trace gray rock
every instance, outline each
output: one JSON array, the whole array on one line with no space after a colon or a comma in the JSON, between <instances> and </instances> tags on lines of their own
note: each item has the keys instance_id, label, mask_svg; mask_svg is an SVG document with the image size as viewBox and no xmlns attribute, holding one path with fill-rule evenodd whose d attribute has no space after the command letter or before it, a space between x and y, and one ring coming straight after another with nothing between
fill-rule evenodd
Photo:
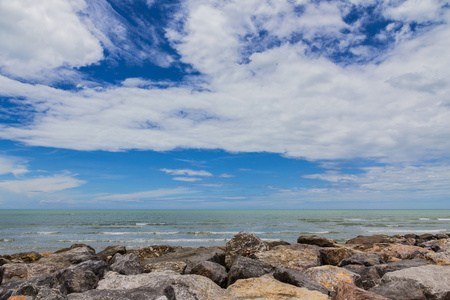
<instances>
[{"instance_id":1,"label":"gray rock","mask_svg":"<svg viewBox=\"0 0 450 300\"><path fill-rule=\"evenodd\" d=\"M55 280L57 283L55 287L59 289L63 294L78 293L86 291L92 289L96 288L99 280L97 276L93 272L89 270L85 271L80 268L70 268L61 271L55 274Z\"/></svg>"},{"instance_id":2,"label":"gray rock","mask_svg":"<svg viewBox=\"0 0 450 300\"><path fill-rule=\"evenodd\" d=\"M15 289L11 295L12 296L30 296L33 298L34 298L38 295L39 291L39 287L34 284L30 283L24 283L19 286L18 286L16 290Z\"/></svg>"},{"instance_id":3,"label":"gray rock","mask_svg":"<svg viewBox=\"0 0 450 300\"><path fill-rule=\"evenodd\" d=\"M158 272L172 272L180 274L183 274L187 266L186 262L180 261L162 261L164 262L150 263L146 264L143 268L143 273Z\"/></svg>"},{"instance_id":4,"label":"gray rock","mask_svg":"<svg viewBox=\"0 0 450 300\"><path fill-rule=\"evenodd\" d=\"M238 256L247 256L251 254L257 252L270 250L267 244L261 240L255 235L251 233L245 232L240 232L231 239L231 240L226 243L226 247L225 262L227 268L231 268L232 264L236 260Z\"/></svg>"},{"instance_id":5,"label":"gray rock","mask_svg":"<svg viewBox=\"0 0 450 300\"><path fill-rule=\"evenodd\" d=\"M44 287L40 289L39 292L34 300L66 300L67 298L67 296L62 294L61 293L60 291L56 289L52 289L45 287Z\"/></svg>"},{"instance_id":6,"label":"gray rock","mask_svg":"<svg viewBox=\"0 0 450 300\"><path fill-rule=\"evenodd\" d=\"M357 286L367 290L377 285L381 282L381 277L374 266L367 267L362 265L345 265L344 268L355 273L360 275L360 277L355 283Z\"/></svg>"},{"instance_id":7,"label":"gray rock","mask_svg":"<svg viewBox=\"0 0 450 300\"><path fill-rule=\"evenodd\" d=\"M416 285L415 281L411 280L403 280L399 282L389 282L369 289L369 291L386 297L390 299L397 300L427 300L427 299L422 288Z\"/></svg>"},{"instance_id":8,"label":"gray rock","mask_svg":"<svg viewBox=\"0 0 450 300\"><path fill-rule=\"evenodd\" d=\"M45 275L52 274L59 270L64 269L64 265L55 263L51 262L53 263L43 264L33 263L29 264L21 263L12 263L3 265L0 269L0 276L1 274L0 282L4 283L10 280L24 280L42 276Z\"/></svg>"},{"instance_id":9,"label":"gray rock","mask_svg":"<svg viewBox=\"0 0 450 300\"><path fill-rule=\"evenodd\" d=\"M227 286L231 285L239 279L245 279L250 278L259 277L265 274L273 272L275 268L268 264L258 260L245 257L239 256L234 262L228 273Z\"/></svg>"},{"instance_id":10,"label":"gray rock","mask_svg":"<svg viewBox=\"0 0 450 300\"><path fill-rule=\"evenodd\" d=\"M193 268L190 273L193 274L204 276L210 279L218 285L223 288L225 288L227 283L227 272L225 267L217 263L213 262L205 261L206 262L202 262Z\"/></svg>"},{"instance_id":11,"label":"gray rock","mask_svg":"<svg viewBox=\"0 0 450 300\"><path fill-rule=\"evenodd\" d=\"M357 253L348 258L341 261L338 266L341 267L351 264L357 264L367 266L371 266L380 264L385 263L381 257L381 255L377 253L371 252L364 252L360 253Z\"/></svg>"},{"instance_id":12,"label":"gray rock","mask_svg":"<svg viewBox=\"0 0 450 300\"><path fill-rule=\"evenodd\" d=\"M91 290L87 292L83 293L76 293L68 295L68 300L167 300L171 300L175 298L167 298L164 291L158 291L152 288L146 287L141 287L136 289L126 290ZM168 290L168 293L172 292Z\"/></svg>"},{"instance_id":13,"label":"gray rock","mask_svg":"<svg viewBox=\"0 0 450 300\"><path fill-rule=\"evenodd\" d=\"M173 252L169 252L158 257L144 259L141 263L143 267L149 264L153 264L157 263L166 262L181 261L186 263L186 267L184 271L185 274L189 274L192 268L198 264L204 261L210 261L218 263L224 266L225 256L225 252L222 250L215 247L207 247L191 248L185 247L187 248L178 248Z\"/></svg>"},{"instance_id":14,"label":"gray rock","mask_svg":"<svg viewBox=\"0 0 450 300\"><path fill-rule=\"evenodd\" d=\"M413 259L411 260L404 260L393 262L386 264L376 265L375 268L377 271L380 277L383 277L386 273L400 270L408 268L417 267L428 265L430 265L430 263L423 259Z\"/></svg>"},{"instance_id":15,"label":"gray rock","mask_svg":"<svg viewBox=\"0 0 450 300\"><path fill-rule=\"evenodd\" d=\"M107 272L110 271L110 266L105 262L100 260L98 261L93 261L89 260L81 263L70 268L76 269L80 269L84 271L90 271L94 273L98 278L99 280L102 279Z\"/></svg>"},{"instance_id":16,"label":"gray rock","mask_svg":"<svg viewBox=\"0 0 450 300\"><path fill-rule=\"evenodd\" d=\"M335 247L338 245L337 244L334 240L328 239L314 235L312 236L301 236L297 239L297 243L304 244L315 245L321 247Z\"/></svg>"},{"instance_id":17,"label":"gray rock","mask_svg":"<svg viewBox=\"0 0 450 300\"><path fill-rule=\"evenodd\" d=\"M112 245L107 247L102 251L97 254L98 258L99 256L103 261L107 261L108 257L112 257L117 253L122 254L122 255L126 254L126 247L122 245Z\"/></svg>"},{"instance_id":18,"label":"gray rock","mask_svg":"<svg viewBox=\"0 0 450 300\"><path fill-rule=\"evenodd\" d=\"M309 290L315 290L320 292L326 295L332 296L333 292L329 289L326 288L322 285L308 277L302 273L291 269L281 267L276 269L273 275L275 279L280 281L286 283L299 287L305 288Z\"/></svg>"},{"instance_id":19,"label":"gray rock","mask_svg":"<svg viewBox=\"0 0 450 300\"><path fill-rule=\"evenodd\" d=\"M43 275L45 276L30 278L32 279L22 280L11 280L7 282L0 285L0 300L7 300L12 294L12 293L22 285L29 285L31 284L36 286L40 288L43 287L52 287L56 284L55 280L54 275Z\"/></svg>"},{"instance_id":20,"label":"gray rock","mask_svg":"<svg viewBox=\"0 0 450 300\"><path fill-rule=\"evenodd\" d=\"M337 287L336 292L336 296L332 299L337 300L389 300L389 298L361 289L354 285L347 283L342 283Z\"/></svg>"},{"instance_id":21,"label":"gray rock","mask_svg":"<svg viewBox=\"0 0 450 300\"><path fill-rule=\"evenodd\" d=\"M112 270L121 274L128 275L134 275L142 273L141 266L141 264L139 258L136 254L132 253L122 256L122 255L118 253L116 254L115 254L111 261L112 262L111 266L111 270Z\"/></svg>"},{"instance_id":22,"label":"gray rock","mask_svg":"<svg viewBox=\"0 0 450 300\"><path fill-rule=\"evenodd\" d=\"M95 256L95 251L92 247L84 245L74 245L69 249L62 249L65 251L60 251L48 256L43 257L36 262L38 264L47 265L51 263L61 265L65 268L72 266L70 265L78 264L85 261L92 260L101 260L96 254Z\"/></svg>"},{"instance_id":23,"label":"gray rock","mask_svg":"<svg viewBox=\"0 0 450 300\"><path fill-rule=\"evenodd\" d=\"M439 300L450 299L450 269L448 266L427 265L423 266L404 269L397 271L386 273L383 277L380 285L370 290L374 292L389 297L392 297L388 294L395 290L399 290L399 297L402 292L407 293L408 291L417 293L418 294L422 293L427 299L435 299ZM407 298L394 298L397 299L405 299Z\"/></svg>"}]
</instances>

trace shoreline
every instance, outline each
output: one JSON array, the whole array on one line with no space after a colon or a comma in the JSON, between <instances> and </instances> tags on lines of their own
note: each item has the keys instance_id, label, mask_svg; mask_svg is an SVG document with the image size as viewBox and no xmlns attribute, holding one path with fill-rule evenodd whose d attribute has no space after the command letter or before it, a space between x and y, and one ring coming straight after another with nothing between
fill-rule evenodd
<instances>
[{"instance_id":1,"label":"shoreline","mask_svg":"<svg viewBox=\"0 0 450 300\"><path fill-rule=\"evenodd\" d=\"M239 232L223 246L195 247L185 247L165 245L151 245L137 249L128 249L122 245L110 245L99 252L85 244L75 244L67 248L45 253L23 252L10 255L0 255L0 300L33 292L32 299L74 300L91 299L205 299L283 299L375 299L411 299L417 297L433 295L434 299L450 299L450 234L422 234L357 236L341 244L327 238L315 235L301 235L294 244L281 241L267 243L250 232ZM414 286L410 287L411 280L415 280Z\"/></svg>"}]
</instances>

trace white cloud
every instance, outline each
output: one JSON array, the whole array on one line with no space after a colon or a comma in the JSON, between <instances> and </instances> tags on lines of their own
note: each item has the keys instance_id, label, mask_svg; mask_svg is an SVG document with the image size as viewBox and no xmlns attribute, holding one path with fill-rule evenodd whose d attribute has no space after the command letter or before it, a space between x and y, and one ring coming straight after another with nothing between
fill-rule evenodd
<instances>
[{"instance_id":1,"label":"white cloud","mask_svg":"<svg viewBox=\"0 0 450 300\"><path fill-rule=\"evenodd\" d=\"M231 174L224 173L220 175L219 176L219 177L226 178L230 178L235 177L235 176Z\"/></svg>"},{"instance_id":2,"label":"white cloud","mask_svg":"<svg viewBox=\"0 0 450 300\"><path fill-rule=\"evenodd\" d=\"M429 0L425 1L417 0L405 0L407 1L402 1L397 5L386 5L386 8L384 12L387 17L397 20L408 21L422 22L433 21L435 22L440 20L443 5L448 4L448 1L436 0ZM388 3L390 2L395 3L398 1L385 1Z\"/></svg>"},{"instance_id":3,"label":"white cloud","mask_svg":"<svg viewBox=\"0 0 450 300\"><path fill-rule=\"evenodd\" d=\"M18 177L25 174L29 172L29 170L23 164L19 162L19 159L12 157L4 156L0 156L0 175L11 173L12 174L16 177Z\"/></svg>"},{"instance_id":4,"label":"white cloud","mask_svg":"<svg viewBox=\"0 0 450 300\"><path fill-rule=\"evenodd\" d=\"M194 182L203 180L202 178L190 177L174 177L173 180L179 181L190 182Z\"/></svg>"},{"instance_id":5,"label":"white cloud","mask_svg":"<svg viewBox=\"0 0 450 300\"><path fill-rule=\"evenodd\" d=\"M203 170L199 170L183 169L166 169L159 169L169 175L178 175L197 176L213 176L211 173Z\"/></svg>"},{"instance_id":6,"label":"white cloud","mask_svg":"<svg viewBox=\"0 0 450 300\"><path fill-rule=\"evenodd\" d=\"M48 177L41 177L30 179L14 180L4 181L0 182L0 188L11 192L24 194L39 193L51 193L71 188L77 187L85 183L85 181L79 180L72 176L66 175L56 175Z\"/></svg>"},{"instance_id":7,"label":"white cloud","mask_svg":"<svg viewBox=\"0 0 450 300\"><path fill-rule=\"evenodd\" d=\"M0 7L0 62L1 71L20 77L29 77L36 76L39 72L64 66L75 67L84 66L98 61L103 58L103 50L99 42L82 24L76 14L77 10L83 9L85 5L84 1L60 1L44 0L40 1L24 0L0 0Z\"/></svg>"},{"instance_id":8,"label":"white cloud","mask_svg":"<svg viewBox=\"0 0 450 300\"><path fill-rule=\"evenodd\" d=\"M160 189L148 191L132 193L124 194L114 194L103 196L97 197L96 200L119 201L128 201L146 199L159 198L163 198L168 196L188 194L197 192L186 188L175 188L173 189Z\"/></svg>"}]
</instances>

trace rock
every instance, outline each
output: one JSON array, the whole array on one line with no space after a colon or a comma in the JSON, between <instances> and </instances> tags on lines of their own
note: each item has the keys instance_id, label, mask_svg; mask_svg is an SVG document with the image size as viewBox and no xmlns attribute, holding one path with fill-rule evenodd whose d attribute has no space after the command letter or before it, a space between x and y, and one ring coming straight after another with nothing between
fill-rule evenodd
<instances>
[{"instance_id":1,"label":"rock","mask_svg":"<svg viewBox=\"0 0 450 300\"><path fill-rule=\"evenodd\" d=\"M105 249L97 254L98 257L104 261L108 262L108 257L112 257L111 258L117 253L122 254L122 255L126 254L126 247L122 245L112 245L105 248Z\"/></svg>"},{"instance_id":2,"label":"rock","mask_svg":"<svg viewBox=\"0 0 450 300\"><path fill-rule=\"evenodd\" d=\"M379 285L373 288L369 289L369 291L377 294L383 296L390 298L388 299L403 300L427 300L427 299L422 288L418 287L413 280L403 280L399 282L390 282Z\"/></svg>"},{"instance_id":3,"label":"rock","mask_svg":"<svg viewBox=\"0 0 450 300\"><path fill-rule=\"evenodd\" d=\"M324 287L324 286L313 280L309 277L300 272L282 267L276 269L273 275L275 279L279 280L279 281L299 287L305 288L309 290L314 290L330 296L332 295L332 291Z\"/></svg>"},{"instance_id":4,"label":"rock","mask_svg":"<svg viewBox=\"0 0 450 300\"><path fill-rule=\"evenodd\" d=\"M141 260L148 258L152 258L159 257L163 255L171 252L175 252L178 249L180 249L180 247L174 247L167 245L155 245L145 248L141 248L137 251L137 255L139 256Z\"/></svg>"},{"instance_id":5,"label":"rock","mask_svg":"<svg viewBox=\"0 0 450 300\"><path fill-rule=\"evenodd\" d=\"M380 277L383 277L386 273L400 270L408 268L417 267L427 265L431 264L430 263L423 259L415 259L411 260L404 260L393 262L386 264L376 265L375 268Z\"/></svg>"},{"instance_id":6,"label":"rock","mask_svg":"<svg viewBox=\"0 0 450 300\"><path fill-rule=\"evenodd\" d=\"M342 268L344 268L350 271L360 275L360 279L356 281L355 280L355 285L364 289L367 290L377 285L381 282L381 277L377 271L374 266L367 267L362 265L354 265L350 264L352 265L347 265Z\"/></svg>"},{"instance_id":7,"label":"rock","mask_svg":"<svg viewBox=\"0 0 450 300\"><path fill-rule=\"evenodd\" d=\"M245 232L240 232L231 239L231 240L226 243L226 247L225 262L227 268L230 268L234 261L238 256L247 256L253 253L270 250L266 243L261 240L255 235L251 233Z\"/></svg>"},{"instance_id":8,"label":"rock","mask_svg":"<svg viewBox=\"0 0 450 300\"><path fill-rule=\"evenodd\" d=\"M351 239L346 242L347 245L361 245L367 247L367 246L371 247L375 244L382 243L391 243L395 241L395 239L386 235L382 235L362 236L360 235L355 238Z\"/></svg>"},{"instance_id":9,"label":"rock","mask_svg":"<svg viewBox=\"0 0 450 300\"><path fill-rule=\"evenodd\" d=\"M0 266L2 266L6 264L11 263L11 261L6 259L2 257L0 257ZM1 285L1 281L0 283Z\"/></svg>"},{"instance_id":10,"label":"rock","mask_svg":"<svg viewBox=\"0 0 450 300\"><path fill-rule=\"evenodd\" d=\"M239 280L235 283L227 288L225 297L219 299L253 299L276 300L294 299L313 300L329 300L328 296L317 291L311 291L305 288L296 287L276 280L272 278L261 277L259 278L252 278Z\"/></svg>"},{"instance_id":11,"label":"rock","mask_svg":"<svg viewBox=\"0 0 450 300\"><path fill-rule=\"evenodd\" d=\"M64 295L62 295L60 291L56 289L51 289L46 287L39 289L39 292L34 300L65 300L68 298Z\"/></svg>"},{"instance_id":12,"label":"rock","mask_svg":"<svg viewBox=\"0 0 450 300\"><path fill-rule=\"evenodd\" d=\"M169 261L165 262L153 263L146 264L143 268L143 273L158 272L172 272L180 274L183 274L185 269L186 269L187 264L185 262L181 261Z\"/></svg>"},{"instance_id":13,"label":"rock","mask_svg":"<svg viewBox=\"0 0 450 300\"><path fill-rule=\"evenodd\" d=\"M27 283L23 283L13 292L11 296L29 296L33 298L34 299L37 295L39 293L39 289L35 284Z\"/></svg>"},{"instance_id":14,"label":"rock","mask_svg":"<svg viewBox=\"0 0 450 300\"><path fill-rule=\"evenodd\" d=\"M11 280L7 282L2 284L0 287L0 300L6 300L10 296L14 293L13 292L19 288L23 285L34 285L38 287L52 287L55 283L54 276L52 275L43 275L45 276L30 278L32 279L22 280Z\"/></svg>"},{"instance_id":15,"label":"rock","mask_svg":"<svg viewBox=\"0 0 450 300\"><path fill-rule=\"evenodd\" d=\"M301 236L297 239L297 243L304 244L315 245L321 247L335 247L338 245L337 244L334 240L328 239L314 235L312 236Z\"/></svg>"},{"instance_id":16,"label":"rock","mask_svg":"<svg viewBox=\"0 0 450 300\"><path fill-rule=\"evenodd\" d=\"M23 262L28 263L34 262L38 260L43 256L38 253L33 251L29 252L24 252L18 253L11 255L14 258L18 259Z\"/></svg>"},{"instance_id":17,"label":"rock","mask_svg":"<svg viewBox=\"0 0 450 300\"><path fill-rule=\"evenodd\" d=\"M0 267L0 275L3 275L0 279L0 283L4 283L10 280L31 279L29 278L39 277L45 275L52 274L57 271L63 269L63 265L53 263L43 264L31 263L33 264L15 263L6 264Z\"/></svg>"},{"instance_id":18,"label":"rock","mask_svg":"<svg viewBox=\"0 0 450 300\"><path fill-rule=\"evenodd\" d=\"M262 261L245 257L239 256L234 262L228 273L227 286L231 285L239 279L245 279L249 278L258 277L274 271L274 267Z\"/></svg>"},{"instance_id":19,"label":"rock","mask_svg":"<svg viewBox=\"0 0 450 300\"><path fill-rule=\"evenodd\" d=\"M100 260L98 261L86 261L79 264L70 268L75 269L80 269L83 271L90 271L94 273L98 278L99 280L103 278L106 273L106 272L110 271L110 267L109 266L106 262Z\"/></svg>"},{"instance_id":20,"label":"rock","mask_svg":"<svg viewBox=\"0 0 450 300\"><path fill-rule=\"evenodd\" d=\"M141 266L139 258L136 254L131 253L124 256L118 253L117 252L111 260L112 264L111 265L111 270L112 270L121 274L128 275L134 275L142 273Z\"/></svg>"},{"instance_id":21,"label":"rock","mask_svg":"<svg viewBox=\"0 0 450 300\"><path fill-rule=\"evenodd\" d=\"M327 265L332 265L337 266L342 260L347 259L356 253L355 251L349 248L343 247L329 247L321 249L320 250L320 255L322 263L322 264Z\"/></svg>"},{"instance_id":22,"label":"rock","mask_svg":"<svg viewBox=\"0 0 450 300\"><path fill-rule=\"evenodd\" d=\"M372 292L392 298L391 293L398 291L398 297L405 297L400 295L403 293L408 293L413 291L418 294L422 293L426 299L450 299L450 268L445 266L429 265L423 266L404 269L397 271L386 273L383 277L380 285L371 289ZM409 299L407 298L393 298L396 299Z\"/></svg>"},{"instance_id":23,"label":"rock","mask_svg":"<svg viewBox=\"0 0 450 300\"><path fill-rule=\"evenodd\" d=\"M271 249L272 249L277 246L284 245L290 245L290 243L280 240L281 241L277 241L267 242L267 244L270 250Z\"/></svg>"},{"instance_id":24,"label":"rock","mask_svg":"<svg viewBox=\"0 0 450 300\"><path fill-rule=\"evenodd\" d=\"M365 266L371 266L384 263L386 262L382 259L380 254L372 252L363 252L361 253L357 253L348 258L341 261L338 266L341 267L351 264L357 264Z\"/></svg>"},{"instance_id":25,"label":"rock","mask_svg":"<svg viewBox=\"0 0 450 300\"><path fill-rule=\"evenodd\" d=\"M328 289L335 291L338 285L342 283L348 283L353 284L360 279L359 275L346 269L328 265L324 266L310 268L305 271L305 275L311 278L321 284Z\"/></svg>"},{"instance_id":26,"label":"rock","mask_svg":"<svg viewBox=\"0 0 450 300\"><path fill-rule=\"evenodd\" d=\"M69 267L74 264L78 264L84 261L93 260L100 260L100 258L95 255L95 251L92 247L84 245L80 245L75 244L71 248L59 250L55 254L43 257L35 263L44 265L53 264L51 263L60 265L64 268Z\"/></svg>"},{"instance_id":27,"label":"rock","mask_svg":"<svg viewBox=\"0 0 450 300\"><path fill-rule=\"evenodd\" d=\"M379 253L383 259L388 262L396 261L399 259L404 260L408 259L412 259L423 256L431 251L420 247L407 245L397 244L376 244L368 250Z\"/></svg>"},{"instance_id":28,"label":"rock","mask_svg":"<svg viewBox=\"0 0 450 300\"><path fill-rule=\"evenodd\" d=\"M227 272L225 267L219 264L212 262L206 261L199 264L192 269L190 273L193 274L204 276L210 279L218 285L223 288L225 288L227 284Z\"/></svg>"},{"instance_id":29,"label":"rock","mask_svg":"<svg viewBox=\"0 0 450 300\"><path fill-rule=\"evenodd\" d=\"M361 289L354 285L347 283L343 283L339 284L336 290L336 295L334 299L335 300L390 300L390 299L380 295Z\"/></svg>"},{"instance_id":30,"label":"rock","mask_svg":"<svg viewBox=\"0 0 450 300\"><path fill-rule=\"evenodd\" d=\"M298 249L296 251L295 247L288 246L278 246L271 250L263 252L256 253L251 256L256 258L274 267L284 267L302 271L308 268L312 267L321 266L321 261L319 249L313 246L303 245L307 247L296 247Z\"/></svg>"},{"instance_id":31,"label":"rock","mask_svg":"<svg viewBox=\"0 0 450 300\"><path fill-rule=\"evenodd\" d=\"M165 262L181 261L186 263L186 267L184 271L185 274L189 274L192 268L198 264L204 261L210 261L218 263L224 266L225 256L225 252L217 247L200 247L198 248L179 248L175 249L175 252L169 252L159 257L149 258L143 260L140 265L144 266L150 264Z\"/></svg>"},{"instance_id":32,"label":"rock","mask_svg":"<svg viewBox=\"0 0 450 300\"><path fill-rule=\"evenodd\" d=\"M59 289L63 294L79 293L96 288L97 284L99 280L97 276L93 272L89 270L85 271L80 268L70 268L57 272L55 275L55 279L57 283L55 287Z\"/></svg>"},{"instance_id":33,"label":"rock","mask_svg":"<svg viewBox=\"0 0 450 300\"><path fill-rule=\"evenodd\" d=\"M99 282L97 290L133 290L143 287L153 289L153 295L165 296L169 299L217 299L223 296L223 290L211 280L203 276L195 275L182 275L167 273L152 272L135 275L121 275L114 272L110 272L106 274L104 279ZM105 299L99 298L73 298L69 297L69 299ZM88 291L86 295L96 295L92 291ZM114 298L118 300L123 298ZM148 299L157 299L155 298Z\"/></svg>"},{"instance_id":34,"label":"rock","mask_svg":"<svg viewBox=\"0 0 450 300\"><path fill-rule=\"evenodd\" d=\"M427 252L423 257L428 261L433 264L438 265L450 265L450 253L440 252L434 253L436 252Z\"/></svg>"},{"instance_id":35,"label":"rock","mask_svg":"<svg viewBox=\"0 0 450 300\"><path fill-rule=\"evenodd\" d=\"M127 300L161 300L176 299L166 297L164 291L155 291L155 289L146 287L141 287L136 289L124 290L92 290L82 293L74 293L67 296L69 300Z\"/></svg>"}]
</instances>

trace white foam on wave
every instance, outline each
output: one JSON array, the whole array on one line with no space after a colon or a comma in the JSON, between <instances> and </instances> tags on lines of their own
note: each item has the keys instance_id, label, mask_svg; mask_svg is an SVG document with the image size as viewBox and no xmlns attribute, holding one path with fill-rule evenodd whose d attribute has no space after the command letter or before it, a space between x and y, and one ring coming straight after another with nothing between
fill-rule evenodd
<instances>
[{"instance_id":1,"label":"white foam on wave","mask_svg":"<svg viewBox=\"0 0 450 300\"><path fill-rule=\"evenodd\" d=\"M443 221L450 221L450 218L439 218L436 220Z\"/></svg>"},{"instance_id":2,"label":"white foam on wave","mask_svg":"<svg viewBox=\"0 0 450 300\"><path fill-rule=\"evenodd\" d=\"M61 232L38 232L35 234L44 235L49 235L58 234Z\"/></svg>"},{"instance_id":3,"label":"white foam on wave","mask_svg":"<svg viewBox=\"0 0 450 300\"><path fill-rule=\"evenodd\" d=\"M372 233L384 233L388 232L393 233L433 233L444 233L448 231L445 229L427 230L420 230L416 229L406 230L401 229L403 230L396 229L398 230L391 229L393 230L380 229L382 230L365 230L365 232Z\"/></svg>"},{"instance_id":4,"label":"white foam on wave","mask_svg":"<svg viewBox=\"0 0 450 300\"><path fill-rule=\"evenodd\" d=\"M136 226L141 226L156 225L166 225L166 223L162 223L163 222L159 223L136 223Z\"/></svg>"},{"instance_id":5,"label":"white foam on wave","mask_svg":"<svg viewBox=\"0 0 450 300\"><path fill-rule=\"evenodd\" d=\"M430 218L424 218L426 217L422 218L419 218L419 220L430 220Z\"/></svg>"},{"instance_id":6,"label":"white foam on wave","mask_svg":"<svg viewBox=\"0 0 450 300\"><path fill-rule=\"evenodd\" d=\"M102 232L102 234L107 235L175 235L180 233L178 232L167 232L161 231L163 232Z\"/></svg>"}]
</instances>

